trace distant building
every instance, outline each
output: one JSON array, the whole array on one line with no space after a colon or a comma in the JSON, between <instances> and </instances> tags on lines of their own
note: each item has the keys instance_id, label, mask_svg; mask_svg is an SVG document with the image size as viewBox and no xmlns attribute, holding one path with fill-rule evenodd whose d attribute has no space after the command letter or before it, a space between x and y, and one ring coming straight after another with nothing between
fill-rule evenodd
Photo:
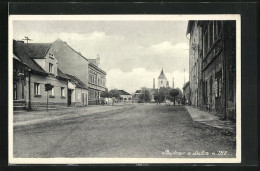
<instances>
[{"instance_id":1,"label":"distant building","mask_svg":"<svg viewBox=\"0 0 260 171\"><path fill-rule=\"evenodd\" d=\"M122 101L127 102L132 101L132 95L127 92L123 90L118 90L119 93L121 98L122 98Z\"/></svg>"},{"instance_id":2,"label":"distant building","mask_svg":"<svg viewBox=\"0 0 260 171\"><path fill-rule=\"evenodd\" d=\"M183 96L185 104L190 104L190 82L186 82L183 87Z\"/></svg>"},{"instance_id":3,"label":"distant building","mask_svg":"<svg viewBox=\"0 0 260 171\"><path fill-rule=\"evenodd\" d=\"M136 91L133 96L133 100L132 98L133 102L138 102L140 99L140 95L141 97L142 91L140 90L136 90Z\"/></svg>"},{"instance_id":4,"label":"distant building","mask_svg":"<svg viewBox=\"0 0 260 171\"><path fill-rule=\"evenodd\" d=\"M160 89L162 87L169 87L169 83L163 71L163 69L162 69L160 74L158 78L158 89Z\"/></svg>"}]
</instances>

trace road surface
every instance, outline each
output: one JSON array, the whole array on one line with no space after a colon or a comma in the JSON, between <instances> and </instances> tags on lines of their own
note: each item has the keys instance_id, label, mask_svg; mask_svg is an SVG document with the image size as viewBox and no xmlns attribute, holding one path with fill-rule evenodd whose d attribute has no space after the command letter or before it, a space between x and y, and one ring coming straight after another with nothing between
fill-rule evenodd
<instances>
[{"instance_id":1,"label":"road surface","mask_svg":"<svg viewBox=\"0 0 260 171\"><path fill-rule=\"evenodd\" d=\"M46 123L31 127L14 128L14 157L25 158L44 158L63 157L76 158L100 157L104 158L117 157L122 158L126 157L131 158L165 158L163 157L171 158L192 157L190 158L209 157L235 157L235 141L234 136L226 136L221 134L221 130L195 122L191 118L186 109L182 106L170 106L151 104L135 104L130 109L97 114L83 117L68 119L64 119L54 123Z\"/></svg>"}]
</instances>

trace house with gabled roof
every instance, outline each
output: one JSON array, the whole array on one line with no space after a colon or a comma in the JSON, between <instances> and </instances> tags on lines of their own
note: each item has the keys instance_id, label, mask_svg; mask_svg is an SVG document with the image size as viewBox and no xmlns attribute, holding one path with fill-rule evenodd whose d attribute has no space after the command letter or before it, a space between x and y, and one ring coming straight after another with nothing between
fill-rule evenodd
<instances>
[{"instance_id":1,"label":"house with gabled roof","mask_svg":"<svg viewBox=\"0 0 260 171\"><path fill-rule=\"evenodd\" d=\"M98 56L97 58L93 59L89 59L85 57L79 52L74 49L65 42L59 39L55 41L51 45L50 49L54 52L54 56L58 59L59 63L59 66L64 72L75 76L83 82L88 88L88 103L91 104L99 104L100 95L102 91L105 91L106 83L106 72L100 68L99 61L100 63L100 57Z\"/></svg>"},{"instance_id":2,"label":"house with gabled roof","mask_svg":"<svg viewBox=\"0 0 260 171\"><path fill-rule=\"evenodd\" d=\"M21 99L13 98L14 102L17 100L23 100L27 109L32 109L45 108L47 104L47 95L48 97L49 106L57 108L58 107L67 106L68 100L67 96L68 86L68 82L69 78L59 67L58 61L53 54L53 52L50 48L52 44L44 43L25 43L21 41L17 41L13 40L13 53L15 56L15 61L18 61L23 64L28 68L28 72L24 78L23 85L18 81L14 79L14 88L17 87L22 86L23 88L15 90L17 95L20 94L28 94L25 96L21 97ZM51 91L45 91L45 84L49 83L54 86ZM17 66L14 62L14 72L17 68ZM23 92L18 92L18 90Z\"/></svg>"},{"instance_id":3,"label":"house with gabled roof","mask_svg":"<svg viewBox=\"0 0 260 171\"><path fill-rule=\"evenodd\" d=\"M123 90L118 90L120 96L122 101L127 102L131 101L132 99L132 95L127 92Z\"/></svg>"},{"instance_id":4,"label":"house with gabled roof","mask_svg":"<svg viewBox=\"0 0 260 171\"><path fill-rule=\"evenodd\" d=\"M68 103L69 106L87 106L88 104L88 87L78 78L74 75L71 75L67 74L67 75L70 79L68 83L68 95L72 97L68 97L69 100Z\"/></svg>"}]
</instances>

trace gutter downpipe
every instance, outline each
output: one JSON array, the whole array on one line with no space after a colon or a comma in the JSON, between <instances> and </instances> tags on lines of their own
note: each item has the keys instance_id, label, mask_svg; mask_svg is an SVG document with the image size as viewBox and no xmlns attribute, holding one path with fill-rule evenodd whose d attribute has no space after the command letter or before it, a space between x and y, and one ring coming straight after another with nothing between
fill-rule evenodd
<instances>
[{"instance_id":1,"label":"gutter downpipe","mask_svg":"<svg viewBox=\"0 0 260 171\"><path fill-rule=\"evenodd\" d=\"M28 73L29 79L29 86L28 84L29 88L28 86L29 90L29 99L28 106L28 110L31 110L31 73L30 75L31 70L30 68Z\"/></svg>"},{"instance_id":2,"label":"gutter downpipe","mask_svg":"<svg viewBox=\"0 0 260 171\"><path fill-rule=\"evenodd\" d=\"M223 68L224 82L225 86L224 84L225 91L223 92L225 92L224 97L224 113L223 120L226 120L227 117L226 114L227 98L227 92L226 94L227 89L226 86L227 88L226 76L227 72L226 74L226 59L225 55L226 57L225 53L226 55L225 46L225 25L223 21L223 49L224 53L223 58L224 58L223 62L224 66Z\"/></svg>"}]
</instances>

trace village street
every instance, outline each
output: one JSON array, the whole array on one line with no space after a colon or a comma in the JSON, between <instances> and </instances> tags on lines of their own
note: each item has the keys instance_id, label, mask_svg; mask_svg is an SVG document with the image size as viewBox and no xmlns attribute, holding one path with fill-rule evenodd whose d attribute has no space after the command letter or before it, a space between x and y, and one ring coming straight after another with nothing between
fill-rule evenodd
<instances>
[{"instance_id":1,"label":"village street","mask_svg":"<svg viewBox=\"0 0 260 171\"><path fill-rule=\"evenodd\" d=\"M153 104L128 104L128 108L124 110L116 110L97 113L80 117L62 119L54 123L49 123L39 124L32 126L14 127L14 139L13 144L14 148L14 157L25 158L23 157L36 158L69 157L73 158L76 157L104 157L117 157L124 158L122 157L136 158L140 157L161 158L168 157L172 158L183 157L222 157L235 157L235 141L233 136L226 136L221 134L221 130L200 123L194 122L187 111L184 106L169 106ZM221 153L224 151L225 155L217 155ZM187 156L190 151L191 155Z\"/></svg>"}]
</instances>

